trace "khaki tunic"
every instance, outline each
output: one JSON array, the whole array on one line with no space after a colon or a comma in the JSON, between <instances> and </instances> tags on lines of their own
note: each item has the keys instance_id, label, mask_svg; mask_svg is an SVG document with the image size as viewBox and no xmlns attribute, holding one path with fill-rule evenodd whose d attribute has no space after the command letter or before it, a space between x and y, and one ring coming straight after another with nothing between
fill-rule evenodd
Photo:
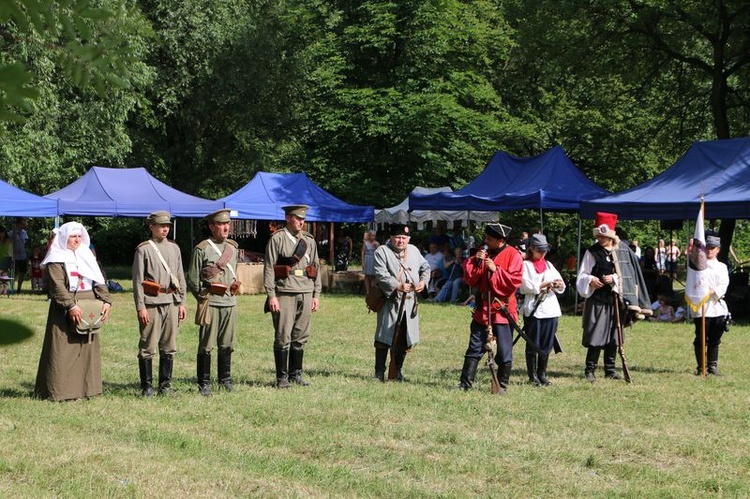
<instances>
[{"instance_id":1,"label":"khaki tunic","mask_svg":"<svg viewBox=\"0 0 750 499\"><path fill-rule=\"evenodd\" d=\"M163 354L171 355L177 352L176 341L179 323L179 307L185 305L186 283L179 246L173 242L166 239L160 242L153 241L177 281L173 283L169 273L162 263L156 251L149 241L142 242L136 249L132 269L133 292L136 311L147 310L150 322L145 326L139 322L140 337L138 357L144 359L153 358L159 350ZM144 279L159 283L162 289L166 289L171 292L160 292L158 296L149 296L144 293L142 285Z\"/></svg>"},{"instance_id":2,"label":"khaki tunic","mask_svg":"<svg viewBox=\"0 0 750 499\"><path fill-rule=\"evenodd\" d=\"M234 350L235 343L236 305L236 298L227 290L223 296L208 295L209 299L211 319L211 325L199 327L199 353L209 353L215 348ZM197 299L208 287L208 283L201 278L201 271L218 261L226 245L230 245L232 253L226 269L218 274L212 282L225 284L229 287L236 279L229 267L236 273L237 267L237 243L228 238L224 243L214 242L220 252L218 252L209 244L209 240L202 241L194 248L187 276L187 287Z\"/></svg>"},{"instance_id":3,"label":"khaki tunic","mask_svg":"<svg viewBox=\"0 0 750 499\"><path fill-rule=\"evenodd\" d=\"M385 294L387 298L382 309L378 312L375 336L375 342L391 346L393 343L395 326L398 318L398 313L403 293L397 291L398 286L403 282L405 277L398 256L389 242L377 248L375 252L375 282ZM428 285L430 278L430 266L416 246L409 244L406 249L407 255L403 264L408 270L408 280L415 285L421 281ZM406 346L411 347L419 341L420 336L418 315L414 314L416 303L415 292L409 292L404 303L405 314L404 321L406 329Z\"/></svg>"},{"instance_id":4,"label":"khaki tunic","mask_svg":"<svg viewBox=\"0 0 750 499\"><path fill-rule=\"evenodd\" d=\"M74 295L70 290L65 264L61 263L48 263L44 269L47 274L51 299L43 344L34 391L37 397L57 401L86 398L102 394L101 360L99 334L83 335L77 333L75 326L68 316L67 311L75 304ZM78 292L79 297L96 297L107 303L112 303L106 285L97 283L92 291Z\"/></svg>"},{"instance_id":5,"label":"khaki tunic","mask_svg":"<svg viewBox=\"0 0 750 499\"><path fill-rule=\"evenodd\" d=\"M280 310L272 315L275 332L274 349L294 348L303 350L309 338L310 331L312 299L320 296L322 287L319 269L320 267L316 243L312 235L301 230L296 237L285 228L273 234L267 243L264 262L264 283L269 300L274 297L278 298ZM276 279L273 269L280 257L291 257L294 253L300 238L308 245L304 256L292 267L292 275L283 279ZM314 267L317 272L315 279L309 279L304 270L307 265Z\"/></svg>"}]
</instances>

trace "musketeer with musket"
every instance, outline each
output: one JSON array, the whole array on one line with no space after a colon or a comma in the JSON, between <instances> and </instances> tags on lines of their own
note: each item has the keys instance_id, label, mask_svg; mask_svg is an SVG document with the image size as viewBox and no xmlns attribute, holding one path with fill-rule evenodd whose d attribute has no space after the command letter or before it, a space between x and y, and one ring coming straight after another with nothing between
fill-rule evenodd
<instances>
[{"instance_id":1,"label":"musketeer with musket","mask_svg":"<svg viewBox=\"0 0 750 499\"><path fill-rule=\"evenodd\" d=\"M499 393L503 393L507 390L512 364L513 335L508 319L501 309L507 309L507 313L516 321L518 316L515 293L521 284L523 260L518 250L506 243L512 228L499 223L488 223L485 227L485 244L472 258L468 258L464 264L464 278L469 286L477 289L476 294L477 300L471 322L469 344L465 354L459 387L467 391L473 386L478 364L483 355L488 337L488 325L496 338L497 346L495 361L497 365L500 388Z\"/></svg>"},{"instance_id":2,"label":"musketeer with musket","mask_svg":"<svg viewBox=\"0 0 750 499\"><path fill-rule=\"evenodd\" d=\"M304 351L310 335L311 314L318 310L321 290L321 279L319 273L319 260L316 242L311 234L303 230L309 205L290 205L282 208L285 212L286 227L275 232L267 243L264 262L264 284L267 295L267 312L271 312L275 333L273 348L276 372L276 387L281 388L290 388L290 381L302 386L310 386L309 382L302 377Z\"/></svg>"},{"instance_id":3,"label":"musketeer with musket","mask_svg":"<svg viewBox=\"0 0 750 499\"><path fill-rule=\"evenodd\" d=\"M235 295L240 285L236 272L237 266L238 244L229 238L230 226L230 209L222 209L207 215L205 219L211 236L197 244L193 251L187 278L188 288L197 299L197 306L195 322L199 327L199 344L197 358L197 378L199 391L202 396L211 396L210 371L211 367L211 353L215 347L218 351L218 378L220 386L228 391L233 391L233 383L231 375L231 356L235 346L236 304Z\"/></svg>"},{"instance_id":4,"label":"musketeer with musket","mask_svg":"<svg viewBox=\"0 0 750 499\"><path fill-rule=\"evenodd\" d=\"M389 379L403 380L402 369L406 354L420 339L417 296L428 286L430 275L430 266L416 246L410 244L410 227L405 224L391 224L389 228L390 240L376 249L374 259L375 285L382 290L386 298L383 306L378 312L374 342L375 352L375 377L381 381L385 381L386 361L390 349L393 368L389 370Z\"/></svg>"}]
</instances>

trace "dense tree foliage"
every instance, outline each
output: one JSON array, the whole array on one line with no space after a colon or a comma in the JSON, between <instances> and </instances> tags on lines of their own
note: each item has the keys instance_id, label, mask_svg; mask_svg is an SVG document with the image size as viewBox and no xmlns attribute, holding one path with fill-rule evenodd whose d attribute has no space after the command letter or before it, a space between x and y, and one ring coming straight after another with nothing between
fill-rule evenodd
<instances>
[{"instance_id":1,"label":"dense tree foliage","mask_svg":"<svg viewBox=\"0 0 750 499\"><path fill-rule=\"evenodd\" d=\"M611 191L627 189L666 169L693 141L747 135L750 128L750 6L739 0L619 0L604 3L587 0L474 0L230 0L209 3L202 0L10 0L0 3L0 177L32 192L47 193L69 182L91 166L146 166L153 174L180 189L205 197L217 197L235 190L259 171L304 171L336 195L352 203L386 206L401 200L415 185L460 187L476 176L496 149L522 155L537 154L559 143L590 178ZM577 219L545 214L545 227L560 234L577 231ZM511 217L525 228L539 225L539 213L520 213ZM735 222L725 220L720 226L727 242ZM636 234L647 229L635 223Z\"/></svg>"}]
</instances>

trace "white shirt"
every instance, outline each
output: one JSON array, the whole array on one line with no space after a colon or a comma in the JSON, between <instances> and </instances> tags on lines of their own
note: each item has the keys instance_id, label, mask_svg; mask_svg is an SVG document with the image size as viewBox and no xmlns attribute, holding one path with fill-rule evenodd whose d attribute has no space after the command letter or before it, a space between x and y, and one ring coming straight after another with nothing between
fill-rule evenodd
<instances>
[{"instance_id":1,"label":"white shirt","mask_svg":"<svg viewBox=\"0 0 750 499\"><path fill-rule=\"evenodd\" d=\"M529 317L536 304L536 297L540 292L540 286L542 282L549 281L562 280L560 273L548 262L546 262L546 269L541 275L535 270L533 262L529 260L524 260L522 282L520 288L525 297L522 310L524 316ZM563 288L555 290L540 297L542 301L534 314L535 318L542 319L562 316L561 309L556 294L562 294L565 290L565 285L563 280Z\"/></svg>"},{"instance_id":2,"label":"white shirt","mask_svg":"<svg viewBox=\"0 0 750 499\"><path fill-rule=\"evenodd\" d=\"M590 283L596 277L590 274L596 262L592 254L587 250L582 260L578 273L576 284L577 292L584 298L588 298L594 293L595 288L591 287ZM620 277L616 274L612 274L614 279L613 285L613 289L619 289L619 283Z\"/></svg>"},{"instance_id":3,"label":"white shirt","mask_svg":"<svg viewBox=\"0 0 750 499\"><path fill-rule=\"evenodd\" d=\"M729 283L729 276L727 266L715 258L707 259L707 268L702 277L707 281L708 286L711 291L710 296L705 306L705 317L718 317L728 315L728 308L723 298L726 293ZM698 317L702 317L702 309L699 309L693 316Z\"/></svg>"}]
</instances>

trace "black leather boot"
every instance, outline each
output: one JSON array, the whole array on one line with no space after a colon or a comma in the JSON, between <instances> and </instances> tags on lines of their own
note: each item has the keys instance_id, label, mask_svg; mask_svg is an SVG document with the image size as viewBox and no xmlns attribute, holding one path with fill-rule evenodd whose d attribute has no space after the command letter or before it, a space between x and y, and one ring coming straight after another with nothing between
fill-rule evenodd
<instances>
[{"instance_id":1,"label":"black leather boot","mask_svg":"<svg viewBox=\"0 0 750 499\"><path fill-rule=\"evenodd\" d=\"M388 353L388 349L384 348L375 348L375 376L379 381L384 382L385 378L386 362Z\"/></svg>"},{"instance_id":2,"label":"black leather boot","mask_svg":"<svg viewBox=\"0 0 750 499\"><path fill-rule=\"evenodd\" d=\"M289 353L289 349L274 349L274 354L276 373L276 388L289 388L290 386L288 375Z\"/></svg>"},{"instance_id":3,"label":"black leather boot","mask_svg":"<svg viewBox=\"0 0 750 499\"><path fill-rule=\"evenodd\" d=\"M167 395L171 390L171 380L173 368L173 355L161 354L159 361L159 369L158 392L161 395Z\"/></svg>"},{"instance_id":4,"label":"black leather boot","mask_svg":"<svg viewBox=\"0 0 750 499\"><path fill-rule=\"evenodd\" d=\"M696 366L697 364L695 375L700 376L702 375L703 357L703 349L701 344L695 345L694 343L694 350L696 361Z\"/></svg>"},{"instance_id":5,"label":"black leather boot","mask_svg":"<svg viewBox=\"0 0 750 499\"><path fill-rule=\"evenodd\" d=\"M139 369L141 390L141 397L149 397L153 396L154 392L152 384L153 379L152 376L152 358L144 359L138 358Z\"/></svg>"},{"instance_id":6,"label":"black leather boot","mask_svg":"<svg viewBox=\"0 0 750 499\"><path fill-rule=\"evenodd\" d=\"M552 384L546 376L546 372L548 363L549 355L539 355L537 362L537 369L536 373L540 384L543 386L548 386Z\"/></svg>"},{"instance_id":7,"label":"black leather boot","mask_svg":"<svg viewBox=\"0 0 750 499\"><path fill-rule=\"evenodd\" d=\"M585 375L586 379L590 382L596 382L595 372L597 365L601 349L596 347L589 347L587 351L586 359L585 364Z\"/></svg>"},{"instance_id":8,"label":"black leather boot","mask_svg":"<svg viewBox=\"0 0 750 499\"><path fill-rule=\"evenodd\" d=\"M405 359L406 355L406 351L401 350L397 350L395 356L395 361L397 370L396 381L401 382L405 380L402 374L402 369Z\"/></svg>"},{"instance_id":9,"label":"black leather boot","mask_svg":"<svg viewBox=\"0 0 750 499\"><path fill-rule=\"evenodd\" d=\"M718 365L719 345L707 345L707 373L714 375L719 376Z\"/></svg>"},{"instance_id":10,"label":"black leather boot","mask_svg":"<svg viewBox=\"0 0 750 499\"><path fill-rule=\"evenodd\" d=\"M197 378L199 393L204 396L211 396L210 374L211 364L211 353L199 353L197 356Z\"/></svg>"},{"instance_id":11,"label":"black leather boot","mask_svg":"<svg viewBox=\"0 0 750 499\"><path fill-rule=\"evenodd\" d=\"M458 388L462 389L466 391L470 390L473 386L478 366L479 361L480 359L472 357L465 357L463 366L460 378L460 384Z\"/></svg>"},{"instance_id":12,"label":"black leather boot","mask_svg":"<svg viewBox=\"0 0 750 499\"><path fill-rule=\"evenodd\" d=\"M537 373L537 355L534 353L526 353L526 362L527 372L529 379L529 383L532 383L537 386L540 386L540 380Z\"/></svg>"},{"instance_id":13,"label":"black leather boot","mask_svg":"<svg viewBox=\"0 0 750 499\"><path fill-rule=\"evenodd\" d=\"M304 350L292 348L289 352L289 379L290 381L302 386L310 386L310 383L302 377L303 366Z\"/></svg>"},{"instance_id":14,"label":"black leather boot","mask_svg":"<svg viewBox=\"0 0 750 499\"><path fill-rule=\"evenodd\" d=\"M217 361L219 386L230 392L234 390L231 374L231 360L232 352L231 348L218 349Z\"/></svg>"},{"instance_id":15,"label":"black leather boot","mask_svg":"<svg viewBox=\"0 0 750 499\"><path fill-rule=\"evenodd\" d=\"M613 379L617 380L621 378L620 377L616 370L616 366L617 344L612 344L605 347L604 352L604 362L605 378Z\"/></svg>"},{"instance_id":16,"label":"black leather boot","mask_svg":"<svg viewBox=\"0 0 750 499\"><path fill-rule=\"evenodd\" d=\"M507 391L510 376L512 368L512 365L498 365L498 377L500 386L500 390L499 394L504 395Z\"/></svg>"}]
</instances>

